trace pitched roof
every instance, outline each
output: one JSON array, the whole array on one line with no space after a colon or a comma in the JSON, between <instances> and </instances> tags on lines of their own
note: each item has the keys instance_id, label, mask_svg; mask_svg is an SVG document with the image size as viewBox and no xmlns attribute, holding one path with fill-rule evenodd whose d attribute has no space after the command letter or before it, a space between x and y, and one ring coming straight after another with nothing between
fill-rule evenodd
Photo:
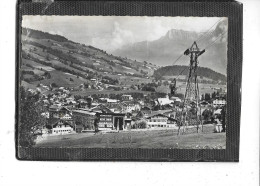
<instances>
[{"instance_id":1,"label":"pitched roof","mask_svg":"<svg viewBox=\"0 0 260 186\"><path fill-rule=\"evenodd\" d=\"M90 115L94 115L97 113L86 110L83 110L81 109L79 110L73 110L73 114L77 113L81 114Z\"/></svg>"}]
</instances>

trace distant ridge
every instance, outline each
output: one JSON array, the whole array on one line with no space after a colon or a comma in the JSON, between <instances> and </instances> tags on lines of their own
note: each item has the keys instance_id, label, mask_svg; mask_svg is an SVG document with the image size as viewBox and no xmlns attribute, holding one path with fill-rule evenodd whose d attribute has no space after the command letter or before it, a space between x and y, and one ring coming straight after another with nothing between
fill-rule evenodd
<instances>
[{"instance_id":1,"label":"distant ridge","mask_svg":"<svg viewBox=\"0 0 260 186\"><path fill-rule=\"evenodd\" d=\"M188 73L188 68L187 66L175 65L173 66L168 66L162 67L155 71L154 73L154 77L161 79L165 76L176 76L180 75L180 72L182 72L181 76L182 75L187 75ZM208 68L202 67L198 67L197 71L197 75L203 77L210 79L214 81L219 81L226 82L226 76L220 73L214 71Z\"/></svg>"},{"instance_id":2,"label":"distant ridge","mask_svg":"<svg viewBox=\"0 0 260 186\"><path fill-rule=\"evenodd\" d=\"M69 41L68 39L62 36L58 35L51 34L47 32L44 32L32 29L26 28L22 28L22 33L23 35L27 35L31 38L38 39L49 39L59 42L65 42ZM75 42L71 41L69 42L73 42L73 43Z\"/></svg>"},{"instance_id":3,"label":"distant ridge","mask_svg":"<svg viewBox=\"0 0 260 186\"><path fill-rule=\"evenodd\" d=\"M164 66L171 65L175 59L183 53L187 48L191 46L193 42L198 40L201 36L201 35L206 33L199 32L179 30L175 29L170 29L165 35L160 38L156 40L150 41L144 41L126 45L114 51L113 54L121 56L125 56L130 58L134 58L141 61L147 61L157 65ZM227 42L216 42L213 46L206 50L206 51L199 59L199 66L207 67L223 74L226 74L227 64ZM199 48L203 49L209 44L223 32L223 27L224 21L219 22L215 29L208 36L197 42ZM175 63L178 65L188 65L189 60L185 60L187 61Z\"/></svg>"}]
</instances>

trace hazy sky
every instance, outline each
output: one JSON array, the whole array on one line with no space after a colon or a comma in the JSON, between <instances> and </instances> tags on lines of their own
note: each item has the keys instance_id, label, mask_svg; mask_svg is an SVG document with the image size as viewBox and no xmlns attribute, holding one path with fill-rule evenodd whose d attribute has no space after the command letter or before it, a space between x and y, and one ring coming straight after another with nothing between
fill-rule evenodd
<instances>
[{"instance_id":1,"label":"hazy sky","mask_svg":"<svg viewBox=\"0 0 260 186\"><path fill-rule=\"evenodd\" d=\"M166 34L169 29L181 29L183 30L201 32L206 31L221 18L195 17L147 17L113 16L23 16L22 27L30 28L64 36L71 40L100 48L110 52L126 44L147 40L149 41L158 39Z\"/></svg>"}]
</instances>

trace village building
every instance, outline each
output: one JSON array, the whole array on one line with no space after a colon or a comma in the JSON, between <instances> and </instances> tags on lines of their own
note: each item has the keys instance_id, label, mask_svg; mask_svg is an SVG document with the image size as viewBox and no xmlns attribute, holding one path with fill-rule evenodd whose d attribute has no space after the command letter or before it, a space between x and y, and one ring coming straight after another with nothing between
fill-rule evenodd
<instances>
[{"instance_id":1,"label":"village building","mask_svg":"<svg viewBox=\"0 0 260 186\"><path fill-rule=\"evenodd\" d=\"M160 128L172 128L176 127L177 121L177 120L166 116L162 114L156 114L154 115L149 116L146 118L147 124L147 128L153 129Z\"/></svg>"},{"instance_id":2,"label":"village building","mask_svg":"<svg viewBox=\"0 0 260 186\"><path fill-rule=\"evenodd\" d=\"M52 134L58 134L56 135L62 134L60 135L64 134L68 134L73 132L73 125L69 122L63 120L59 120L58 122L53 125L52 126L52 130L51 128Z\"/></svg>"},{"instance_id":3,"label":"village building","mask_svg":"<svg viewBox=\"0 0 260 186\"><path fill-rule=\"evenodd\" d=\"M101 130L125 130L127 129L127 125L131 124L131 118L127 117L124 117L127 115L120 113L98 113L97 116L99 118L98 125L98 129Z\"/></svg>"},{"instance_id":4,"label":"village building","mask_svg":"<svg viewBox=\"0 0 260 186\"><path fill-rule=\"evenodd\" d=\"M170 99L169 99L168 95L164 98L158 98L157 100L159 105L165 105L174 103L174 101Z\"/></svg>"},{"instance_id":5,"label":"village building","mask_svg":"<svg viewBox=\"0 0 260 186\"><path fill-rule=\"evenodd\" d=\"M63 115L60 119L65 120L72 120L72 118L71 114L67 114Z\"/></svg>"},{"instance_id":6,"label":"village building","mask_svg":"<svg viewBox=\"0 0 260 186\"><path fill-rule=\"evenodd\" d=\"M123 102L122 105L124 114L125 113L131 113L133 111L140 111L141 107L141 106L138 102L130 101L126 101L128 102Z\"/></svg>"},{"instance_id":7,"label":"village building","mask_svg":"<svg viewBox=\"0 0 260 186\"><path fill-rule=\"evenodd\" d=\"M58 118L59 119L66 115L67 114L71 115L71 111L66 107L62 107L57 105L51 105L49 108L49 117L50 119L54 118Z\"/></svg>"},{"instance_id":8,"label":"village building","mask_svg":"<svg viewBox=\"0 0 260 186\"><path fill-rule=\"evenodd\" d=\"M113 130L114 126L113 125L113 115L110 113L105 113L101 114L98 114L98 119L99 117L98 124L98 129L101 130Z\"/></svg>"},{"instance_id":9,"label":"village building","mask_svg":"<svg viewBox=\"0 0 260 186\"><path fill-rule=\"evenodd\" d=\"M222 99L215 99L213 102L213 106L216 107L221 107L225 105L226 105L226 100Z\"/></svg>"}]
</instances>

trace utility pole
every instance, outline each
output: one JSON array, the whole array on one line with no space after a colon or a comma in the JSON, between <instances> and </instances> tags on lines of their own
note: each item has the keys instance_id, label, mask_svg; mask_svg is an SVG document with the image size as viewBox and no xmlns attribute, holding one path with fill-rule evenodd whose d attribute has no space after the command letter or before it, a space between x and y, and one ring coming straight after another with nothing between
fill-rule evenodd
<instances>
[{"instance_id":1,"label":"utility pole","mask_svg":"<svg viewBox=\"0 0 260 186\"><path fill-rule=\"evenodd\" d=\"M183 106L181 114L181 124L179 125L178 134L179 136L181 126L183 127L183 131L181 132L185 133L187 129L187 126L196 126L197 128L197 132L198 134L199 126L201 123L201 112L199 104L199 92L197 76L198 58L199 56L205 52L205 49L201 51L200 50L197 45L196 41L195 40L191 47L187 49L184 53L184 55L190 56L189 72L186 85L186 89L184 99Z\"/></svg>"}]
</instances>

